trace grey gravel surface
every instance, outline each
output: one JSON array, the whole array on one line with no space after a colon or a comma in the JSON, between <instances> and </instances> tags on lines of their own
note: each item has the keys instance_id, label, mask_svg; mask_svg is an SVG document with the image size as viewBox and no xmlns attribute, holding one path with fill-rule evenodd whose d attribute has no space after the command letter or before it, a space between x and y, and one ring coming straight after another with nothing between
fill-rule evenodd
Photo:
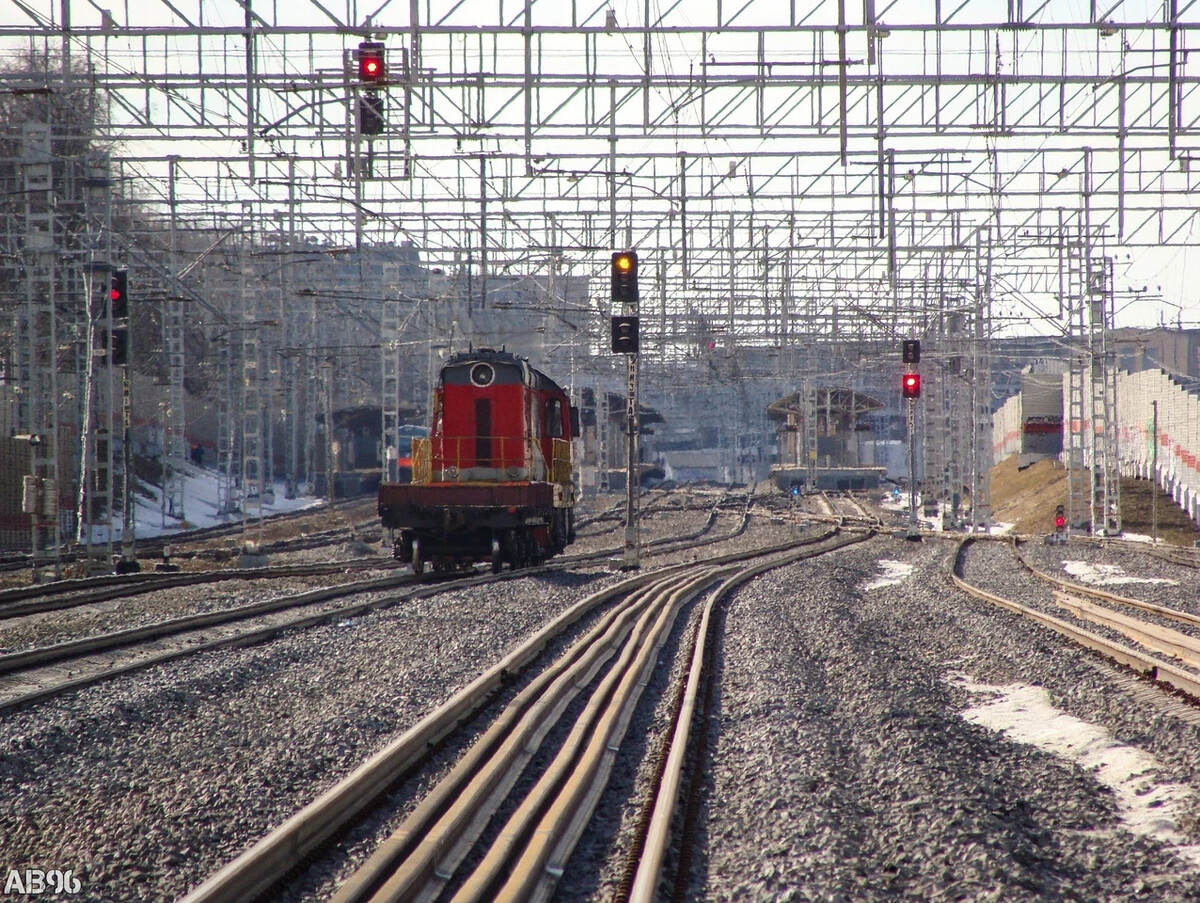
<instances>
[{"instance_id":1,"label":"grey gravel surface","mask_svg":"<svg viewBox=\"0 0 1200 903\"><path fill-rule=\"evenodd\" d=\"M840 555L836 566L807 563L772 573L742 591L728 612L721 684L722 717L712 736L716 755L707 796L706 861L695 877L693 900L1198 900L1200 875L1164 845L1123 831L1112 794L1078 766L963 720L959 713L975 701L951 679L960 672L991 686L1022 681L1047 688L1054 705L1156 755L1170 778L1200 790L1197 729L1115 688L1112 671L1015 617L960 595L941 578L948 545L931 541L917 545L888 539ZM862 583L880 557L911 563L917 569L895 586L866 590Z\"/></svg>"},{"instance_id":2,"label":"grey gravel surface","mask_svg":"<svg viewBox=\"0 0 1200 903\"><path fill-rule=\"evenodd\" d=\"M604 565L572 573L519 578L403 606L354 621L308 630L250 649L214 652L105 683L7 716L0 745L0 867L71 869L86 885L78 900L166 900L183 893L347 773L389 739L403 731L596 584L618 579ZM697 509L662 518L662 528L673 535L701 528L708 514ZM734 530L740 516L722 513L712 532ZM225 601L225 594L197 585L197 599ZM742 544L758 542L753 529L733 541ZM676 561L681 555L647 555L647 560Z\"/></svg>"},{"instance_id":3,"label":"grey gravel surface","mask_svg":"<svg viewBox=\"0 0 1200 903\"><path fill-rule=\"evenodd\" d=\"M1165 844L1126 833L1113 795L1080 767L964 720L961 711L979 700L954 681L959 673L993 686L1021 681L1047 688L1055 706L1155 755L1168 778L1200 790L1200 729L1127 689L1128 677L1013 616L962 596L943 579L950 542L907 543L889 539L771 573L740 591L729 609L721 661L721 708L704 795L706 818L690 900L1200 900L1200 879ZM312 799L565 607L617 576L600 564L570 574L526 576L299 633L250 649L212 653L113 681L7 717L0 740L0 867L73 868L84 880L83 900L166 900L178 896ZM680 617L590 832L573 858L557 900L609 900L666 712L661 693L678 671L695 612ZM649 565L710 557L728 549L762 547L795 532L777 517L755 517L744 534L700 550L646 558ZM700 509L650 517L646 536L697 529L707 514ZM865 590L883 558L908 562L917 569L893 586ZM971 565L1002 586L1021 577L999 557ZM348 843L341 869L363 856L387 816ZM711 533L724 536L740 521L740 509L723 510ZM580 540L572 552L613 546L612 535ZM427 786L454 758L449 749L418 784ZM397 794L398 812L421 790L416 785ZM1195 834L1200 817L1194 806L1182 827ZM309 889L331 886L318 874Z\"/></svg>"},{"instance_id":4,"label":"grey gravel surface","mask_svg":"<svg viewBox=\"0 0 1200 903\"><path fill-rule=\"evenodd\" d=\"M232 608L323 587L376 578L392 571L363 569L353 573L250 581L234 578L214 583L202 583L134 595L106 601L0 621L0 653L7 653L140 626L187 615Z\"/></svg>"},{"instance_id":5,"label":"grey gravel surface","mask_svg":"<svg viewBox=\"0 0 1200 903\"><path fill-rule=\"evenodd\" d=\"M320 793L391 737L408 727L501 656L507 648L573 602L596 575L566 575L505 581L492 588L441 596L354 621L305 631L257 648L207 654L108 683L8 717L0 760L0 862L13 867L71 868L84 879L86 900L166 900L181 894Z\"/></svg>"}]
</instances>

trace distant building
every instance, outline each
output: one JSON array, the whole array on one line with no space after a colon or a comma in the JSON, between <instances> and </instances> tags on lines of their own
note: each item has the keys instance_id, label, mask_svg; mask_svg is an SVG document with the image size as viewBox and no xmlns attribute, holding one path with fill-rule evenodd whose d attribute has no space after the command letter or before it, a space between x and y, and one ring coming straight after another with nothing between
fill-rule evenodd
<instances>
[{"instance_id":1,"label":"distant building","mask_svg":"<svg viewBox=\"0 0 1200 903\"><path fill-rule=\"evenodd\" d=\"M1109 338L1110 344L1114 349L1117 368L1133 373L1159 368L1179 378L1200 380L1200 329L1183 330L1179 329L1156 328L1152 329L1117 329L1112 331Z\"/></svg>"}]
</instances>

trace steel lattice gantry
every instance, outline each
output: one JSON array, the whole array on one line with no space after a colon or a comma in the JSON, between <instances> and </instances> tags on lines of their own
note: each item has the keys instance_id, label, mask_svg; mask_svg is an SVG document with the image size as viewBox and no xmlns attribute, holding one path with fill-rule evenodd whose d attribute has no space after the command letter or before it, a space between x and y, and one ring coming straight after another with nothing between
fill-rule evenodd
<instances>
[{"instance_id":1,"label":"steel lattice gantry","mask_svg":"<svg viewBox=\"0 0 1200 903\"><path fill-rule=\"evenodd\" d=\"M1067 296L1081 242L1090 256L1118 262L1113 280L1155 281L1164 247L1196 243L1197 75L1187 56L1200 31L1200 4L1186 0L1073 3L978 0L748 0L744 3L413 0L378 3L147 2L111 13L83 0L0 0L0 45L44 64L7 67L0 89L16 98L86 76L97 89L99 139L112 143L127 214L120 245L137 251L175 298L234 330L245 323L245 269L241 288L222 292L201 271L215 256L244 248L261 279L296 255L408 241L457 296L484 310L512 277L603 276L610 249L636 246L657 286L642 293L646 366L687 360L709 338L729 351L921 336L985 382L988 338L1027 328L1086 343L1070 316L1086 300ZM356 123L365 90L354 69L355 47L368 38L388 47L381 134L360 135ZM974 438L932 437L944 462L986 457ZM995 400L985 384L941 393L985 418ZM178 458L180 394L174 393L168 444ZM172 339L168 380L181 380L180 341ZM314 332L300 320L280 326L281 337ZM20 246L17 217L8 216L7 246ZM607 298L594 287L591 313L607 314ZM222 457L245 444L240 437L222 437ZM280 392L306 397L293 373ZM269 377L278 348L262 357ZM300 360L290 344L286 372ZM249 245L274 247L269 260Z\"/></svg>"}]
</instances>

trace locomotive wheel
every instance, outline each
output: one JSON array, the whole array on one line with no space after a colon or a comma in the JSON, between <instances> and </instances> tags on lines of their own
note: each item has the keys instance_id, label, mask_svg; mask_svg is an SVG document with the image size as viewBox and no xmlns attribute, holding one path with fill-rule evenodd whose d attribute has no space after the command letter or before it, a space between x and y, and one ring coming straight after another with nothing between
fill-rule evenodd
<instances>
[{"instance_id":1,"label":"locomotive wheel","mask_svg":"<svg viewBox=\"0 0 1200 903\"><path fill-rule=\"evenodd\" d=\"M491 573L496 574L501 573L504 560L501 543L498 537L494 535L492 539L491 560Z\"/></svg>"},{"instance_id":2,"label":"locomotive wheel","mask_svg":"<svg viewBox=\"0 0 1200 903\"><path fill-rule=\"evenodd\" d=\"M523 567L523 546L521 534L515 528L505 531L503 544L505 560L509 563L510 570L515 570Z\"/></svg>"},{"instance_id":3,"label":"locomotive wheel","mask_svg":"<svg viewBox=\"0 0 1200 903\"><path fill-rule=\"evenodd\" d=\"M424 571L425 562L422 556L420 546L420 542L419 538L414 537L412 541L412 550L411 563L414 573L418 575L422 574Z\"/></svg>"},{"instance_id":4,"label":"locomotive wheel","mask_svg":"<svg viewBox=\"0 0 1200 903\"><path fill-rule=\"evenodd\" d=\"M412 557L412 535L403 531L393 545L393 557L400 562L410 562Z\"/></svg>"}]
</instances>

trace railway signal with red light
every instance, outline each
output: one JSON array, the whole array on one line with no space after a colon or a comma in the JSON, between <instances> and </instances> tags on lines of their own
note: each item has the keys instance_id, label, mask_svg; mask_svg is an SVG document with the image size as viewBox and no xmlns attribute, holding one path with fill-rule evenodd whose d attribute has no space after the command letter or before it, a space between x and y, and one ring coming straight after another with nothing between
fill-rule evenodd
<instances>
[{"instance_id":1,"label":"railway signal with red light","mask_svg":"<svg viewBox=\"0 0 1200 903\"><path fill-rule=\"evenodd\" d=\"M919 373L905 373L902 379L902 397L908 399L915 399L920 397L921 391L921 379Z\"/></svg>"},{"instance_id":2,"label":"railway signal with red light","mask_svg":"<svg viewBox=\"0 0 1200 903\"><path fill-rule=\"evenodd\" d=\"M1059 504L1056 508L1054 524L1056 532L1061 534L1066 532L1066 520L1064 506Z\"/></svg>"},{"instance_id":3,"label":"railway signal with red light","mask_svg":"<svg viewBox=\"0 0 1200 903\"><path fill-rule=\"evenodd\" d=\"M386 76L386 67L385 46L382 42L364 41L359 44L358 51L358 73L361 81L371 83L377 83L383 81Z\"/></svg>"},{"instance_id":4,"label":"railway signal with red light","mask_svg":"<svg viewBox=\"0 0 1200 903\"><path fill-rule=\"evenodd\" d=\"M635 251L626 251L612 253L611 274L611 297L613 301L628 304L635 304L639 301L638 282L638 257Z\"/></svg>"},{"instance_id":5,"label":"railway signal with red light","mask_svg":"<svg viewBox=\"0 0 1200 903\"><path fill-rule=\"evenodd\" d=\"M112 319L124 319L129 316L128 301L128 270L112 270L110 285L110 306Z\"/></svg>"}]
</instances>

